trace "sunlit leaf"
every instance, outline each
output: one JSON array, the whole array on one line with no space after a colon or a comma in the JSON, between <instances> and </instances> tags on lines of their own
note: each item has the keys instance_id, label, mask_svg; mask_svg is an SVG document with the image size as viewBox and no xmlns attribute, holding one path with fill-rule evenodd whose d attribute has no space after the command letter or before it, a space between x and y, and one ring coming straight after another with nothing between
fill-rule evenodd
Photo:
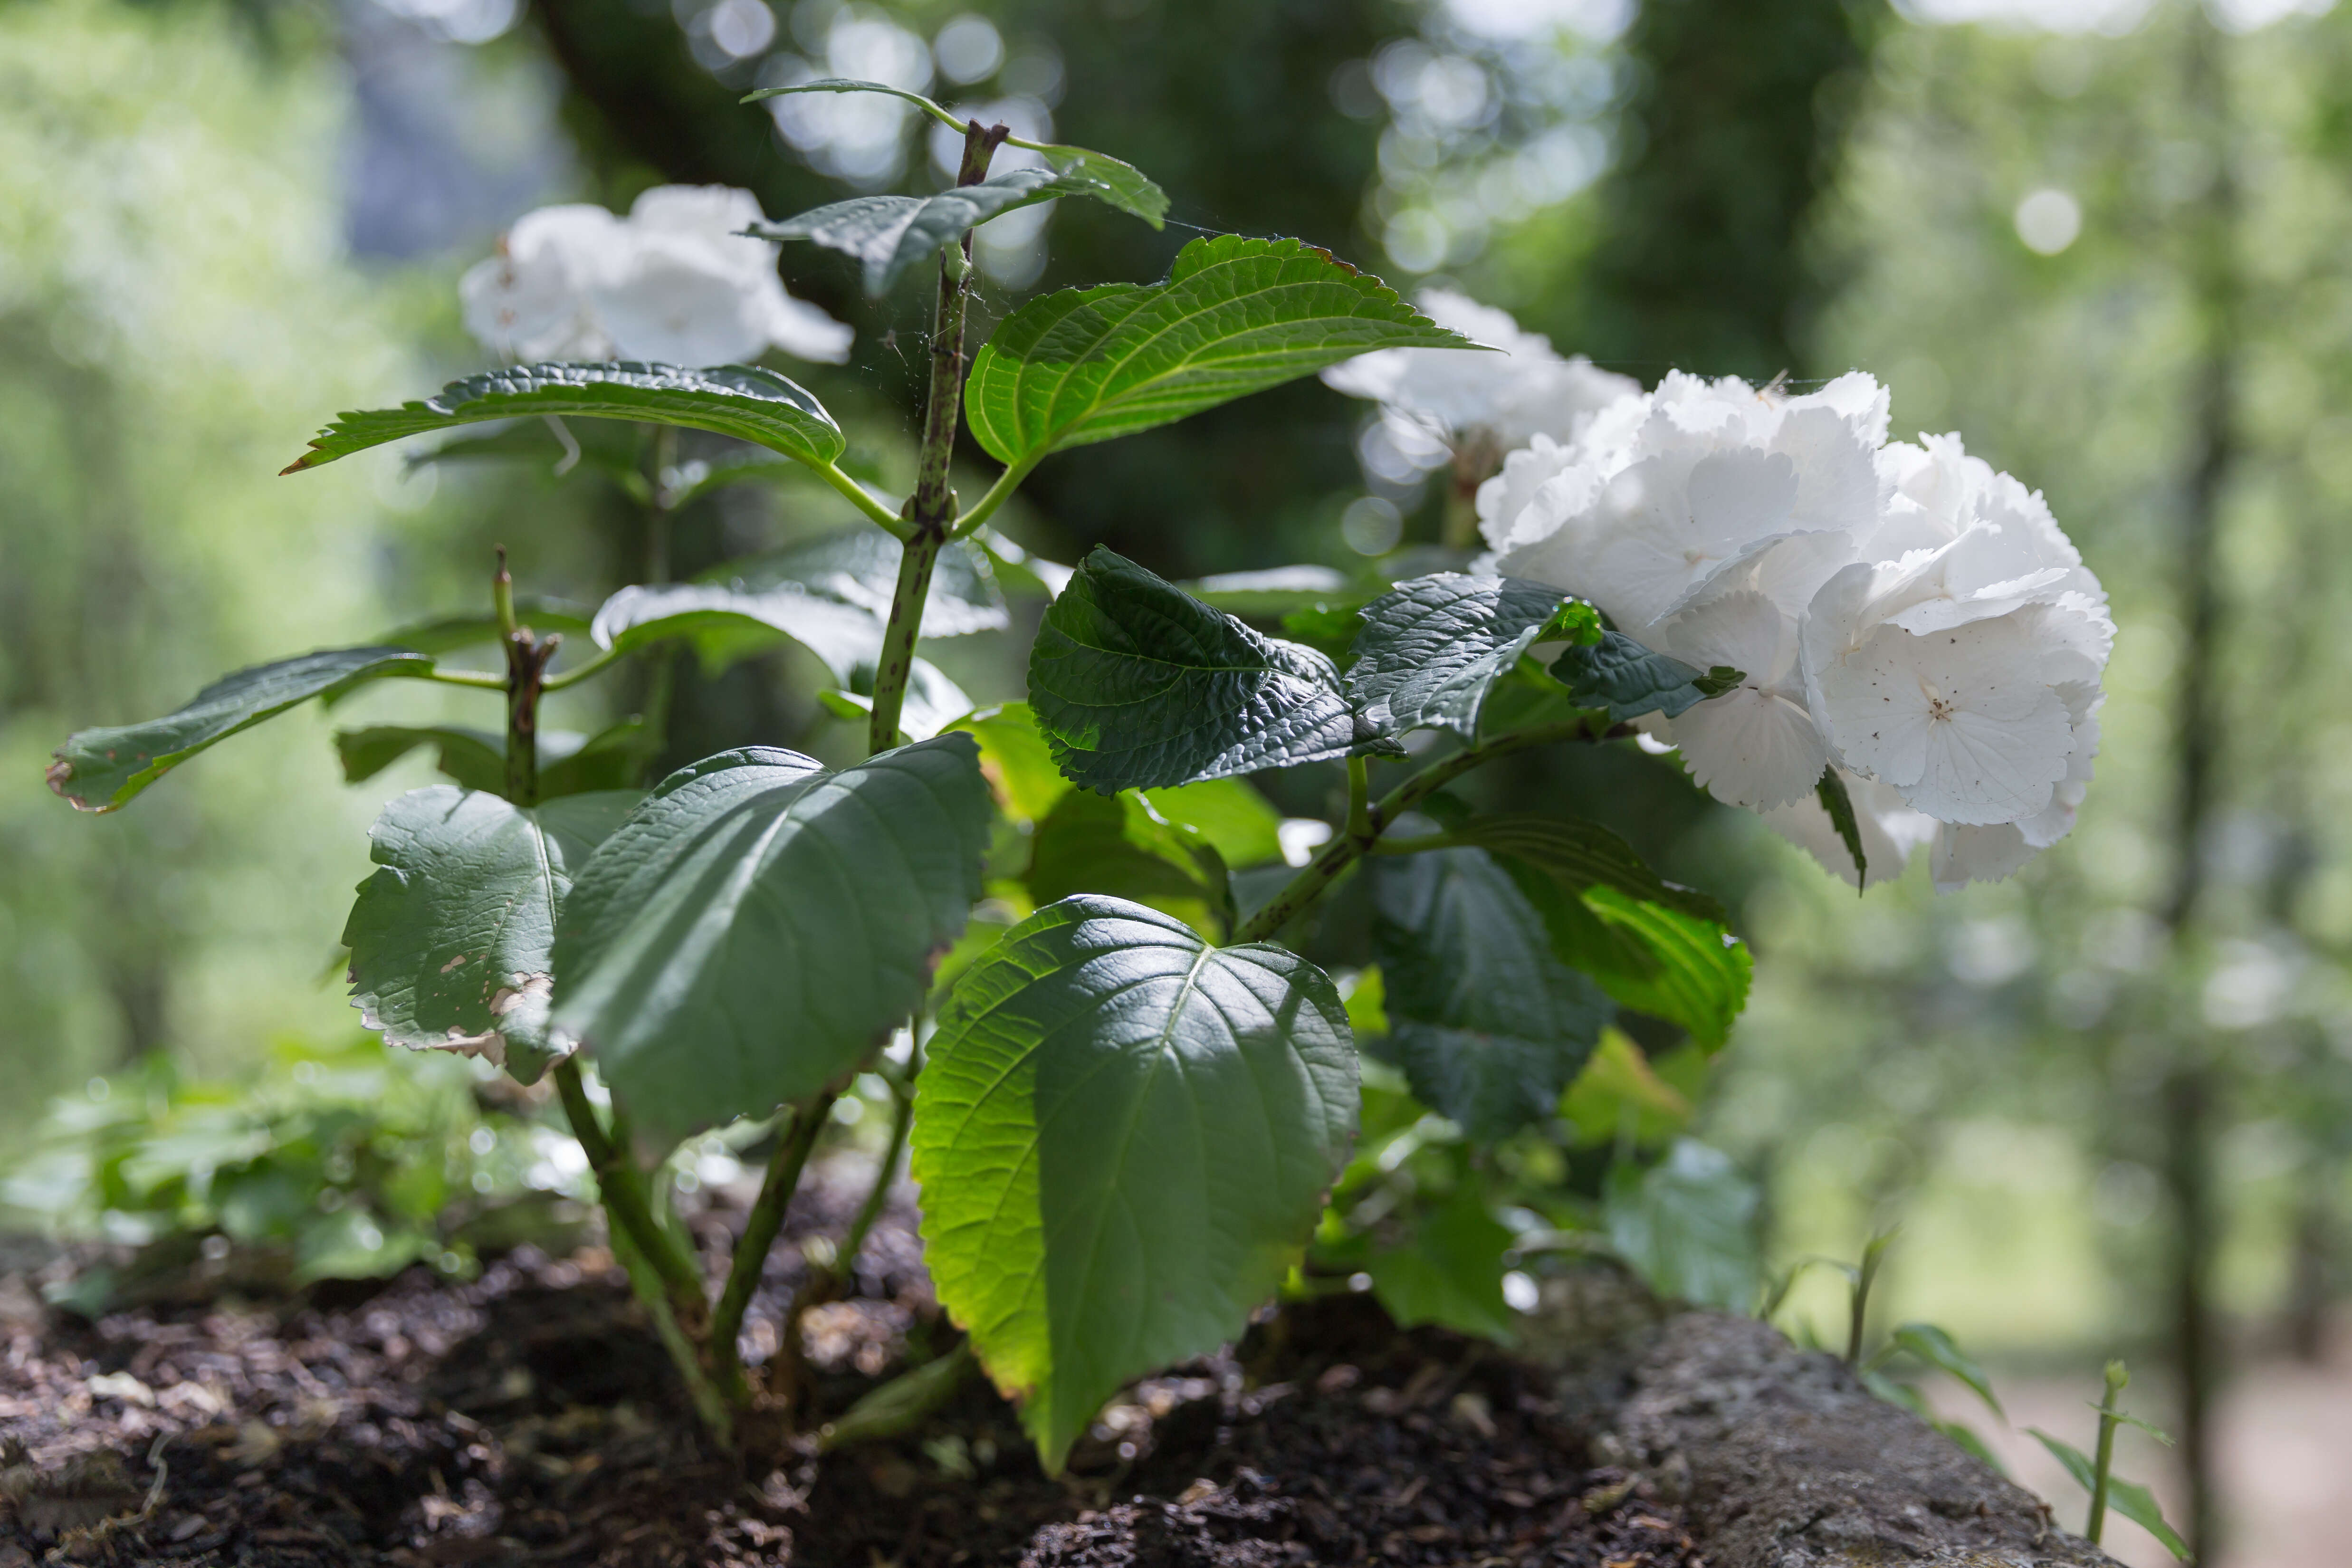
<instances>
[{"instance_id":1,"label":"sunlit leaf","mask_svg":"<svg viewBox=\"0 0 2352 1568\"><path fill-rule=\"evenodd\" d=\"M827 205L779 223L753 224L748 232L762 239L808 241L847 255L860 263L866 292L877 298L887 293L909 269L928 261L976 226L1006 213L1065 196L1101 195L1101 182L1085 172L1031 167L1008 170L972 184L952 186L930 195L867 195Z\"/></svg>"},{"instance_id":2,"label":"sunlit leaf","mask_svg":"<svg viewBox=\"0 0 2352 1568\"><path fill-rule=\"evenodd\" d=\"M1558 624L1566 596L1549 586L1516 579L1444 573L1411 580L1366 605L1347 679L1350 698L1370 721L1393 733L1434 726L1475 739L1487 691L1538 639L1568 637L1574 626ZM1599 627L1589 606L1579 605L1582 620Z\"/></svg>"},{"instance_id":3,"label":"sunlit leaf","mask_svg":"<svg viewBox=\"0 0 2352 1568\"><path fill-rule=\"evenodd\" d=\"M1111 797L1073 789L1035 826L1027 884L1032 901L1040 907L1076 893L1096 893L1141 903L1179 919L1211 941L1223 940L1234 924L1234 906L1225 861L1200 832L1168 819L1137 791L1122 791Z\"/></svg>"}]
</instances>

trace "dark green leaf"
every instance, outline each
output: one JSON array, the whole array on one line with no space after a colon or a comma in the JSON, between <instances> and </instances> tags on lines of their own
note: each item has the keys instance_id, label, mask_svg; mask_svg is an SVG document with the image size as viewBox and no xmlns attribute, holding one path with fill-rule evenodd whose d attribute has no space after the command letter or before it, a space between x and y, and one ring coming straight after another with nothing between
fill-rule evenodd
<instances>
[{"instance_id":1,"label":"dark green leaf","mask_svg":"<svg viewBox=\"0 0 2352 1568\"><path fill-rule=\"evenodd\" d=\"M1213 942L1225 937L1234 923L1233 900L1224 860L1199 832L1169 820L1139 793L1129 790L1110 797L1075 789L1065 795L1035 828L1027 884L1033 903L1042 906L1076 893L1099 893L1144 904L1177 918Z\"/></svg>"},{"instance_id":2,"label":"dark green leaf","mask_svg":"<svg viewBox=\"0 0 2352 1568\"><path fill-rule=\"evenodd\" d=\"M400 627L378 638L379 644L437 657L469 647L497 643L500 636L499 623L492 614L441 616ZM538 633L580 636L588 632L592 612L586 607L567 601L518 595L515 606L520 624Z\"/></svg>"},{"instance_id":3,"label":"dark green leaf","mask_svg":"<svg viewBox=\"0 0 2352 1568\"><path fill-rule=\"evenodd\" d=\"M1391 1034L1383 1053L1394 1057L1422 1102L1457 1122L1475 1142L1492 1142L1550 1115L1596 1046L1611 1008L1597 986L1555 957L1534 910L1504 869L1483 849L1440 849L1376 865L1372 939L1382 976Z\"/></svg>"},{"instance_id":4,"label":"dark green leaf","mask_svg":"<svg viewBox=\"0 0 2352 1568\"><path fill-rule=\"evenodd\" d=\"M1852 857L1856 869L1858 886L1866 885L1866 856L1863 847L1858 819L1846 785L1833 763L1826 768L1817 785L1817 797L1829 817L1833 828Z\"/></svg>"},{"instance_id":5,"label":"dark green leaf","mask_svg":"<svg viewBox=\"0 0 2352 1568\"><path fill-rule=\"evenodd\" d=\"M492 794L443 785L412 792L388 803L371 832L371 857L379 868L362 885L341 940L351 950L352 994L370 1027L395 1045L484 1056L526 1083L537 1079L548 1060L546 1021L556 915L582 863L621 823L638 798L634 792L578 795L524 810Z\"/></svg>"},{"instance_id":6,"label":"dark green leaf","mask_svg":"<svg viewBox=\"0 0 2352 1568\"><path fill-rule=\"evenodd\" d=\"M748 232L765 240L806 240L851 256L860 263L866 293L877 297L887 294L909 269L929 260L979 225L1010 211L1069 195L1098 195L1100 182L1084 174L1031 167L1010 170L971 185L953 186L926 197L889 195L866 195L820 207L777 224L754 224Z\"/></svg>"},{"instance_id":7,"label":"dark green leaf","mask_svg":"<svg viewBox=\"0 0 2352 1568\"><path fill-rule=\"evenodd\" d=\"M1328 566L1306 564L1268 569L1224 574L1179 584L1180 590L1215 608L1241 616L1266 618L1316 606L1348 592L1348 579Z\"/></svg>"},{"instance_id":8,"label":"dark green leaf","mask_svg":"<svg viewBox=\"0 0 2352 1568\"><path fill-rule=\"evenodd\" d=\"M1349 658L1356 637L1361 628L1363 603L1341 600L1294 610L1281 616L1279 624L1286 637L1316 650L1338 664Z\"/></svg>"},{"instance_id":9,"label":"dark green leaf","mask_svg":"<svg viewBox=\"0 0 2352 1568\"><path fill-rule=\"evenodd\" d=\"M1487 691L1551 626L1565 596L1553 588L1522 580L1443 573L1403 583L1366 606L1347 683L1351 700L1370 722L1393 734L1430 727L1450 729L1466 739L1475 739Z\"/></svg>"},{"instance_id":10,"label":"dark green leaf","mask_svg":"<svg viewBox=\"0 0 2352 1568\"><path fill-rule=\"evenodd\" d=\"M1300 241L1223 236L1194 239L1179 253L1167 281L1153 285L1113 284L1046 295L1013 313L977 353L965 392L967 419L975 439L1000 462L1024 466L1053 451L1149 429L1306 374L1363 352L1391 346L1475 347L1416 313L1381 282Z\"/></svg>"},{"instance_id":11,"label":"dark green leaf","mask_svg":"<svg viewBox=\"0 0 2352 1568\"><path fill-rule=\"evenodd\" d=\"M1759 1267L1753 1223L1759 1197L1755 1187L1722 1152L1691 1139L1679 1139L1662 1163L1643 1171L1623 1161L1610 1167L1602 1208L1612 1247L1663 1297L1737 1312L1754 1300Z\"/></svg>"},{"instance_id":12,"label":"dark green leaf","mask_svg":"<svg viewBox=\"0 0 2352 1568\"><path fill-rule=\"evenodd\" d=\"M1704 672L1665 655L1655 653L1620 633L1608 630L1595 645L1571 644L1551 666L1551 673L1568 688L1570 697L1581 708L1604 710L1612 724L1654 711L1670 719L1739 683L1743 675L1725 666Z\"/></svg>"},{"instance_id":13,"label":"dark green leaf","mask_svg":"<svg viewBox=\"0 0 2352 1568\"><path fill-rule=\"evenodd\" d=\"M922 1000L931 964L961 931L980 885L992 808L971 737L953 734L880 754L837 773L796 752L755 748L721 753L671 774L583 869L560 924L554 961L556 1029L583 1044L641 1118L673 1131L767 1110L815 1091L854 1066Z\"/></svg>"},{"instance_id":14,"label":"dark green leaf","mask_svg":"<svg viewBox=\"0 0 2352 1568\"><path fill-rule=\"evenodd\" d=\"M660 748L662 734L638 719L631 718L584 738L569 731L541 731L539 737L538 791L542 801L585 792L638 788Z\"/></svg>"},{"instance_id":15,"label":"dark green leaf","mask_svg":"<svg viewBox=\"0 0 2352 1568\"><path fill-rule=\"evenodd\" d=\"M549 478L561 479L583 464L614 480L639 500L650 500L640 430L632 426L589 419L575 429L552 416L519 420L485 430L467 430L452 436L429 449L412 449L404 459L410 469L441 462L501 459L544 465Z\"/></svg>"},{"instance_id":16,"label":"dark green leaf","mask_svg":"<svg viewBox=\"0 0 2352 1568\"><path fill-rule=\"evenodd\" d=\"M2144 1486L2125 1480L2110 1473L2107 1484L2107 1501L2112 1510L2148 1531L2178 1559L2186 1562L2191 1557L2186 1543L2164 1519L2153 1493ZM2095 1468L2092 1460L2078 1449L2034 1426L2025 1429L2041 1442L2087 1492L2096 1490Z\"/></svg>"},{"instance_id":17,"label":"dark green leaf","mask_svg":"<svg viewBox=\"0 0 2352 1568\"><path fill-rule=\"evenodd\" d=\"M1512 1232L1495 1219L1474 1187L1465 1184L1444 1203L1422 1208L1412 1216L1409 1237L1397 1246L1374 1248L1366 1262L1376 1297L1391 1320L1401 1328L1432 1324L1507 1345L1517 1338L1517 1322L1502 1294L1503 1256L1516 1239Z\"/></svg>"},{"instance_id":18,"label":"dark green leaf","mask_svg":"<svg viewBox=\"0 0 2352 1568\"><path fill-rule=\"evenodd\" d=\"M1028 665L1031 706L1060 768L1075 783L1107 792L1121 787L1169 785L1395 747L1350 711L1330 663L1310 650L1265 636L1188 596L1149 571L1105 548L1096 549L1046 613Z\"/></svg>"},{"instance_id":19,"label":"dark green leaf","mask_svg":"<svg viewBox=\"0 0 2352 1568\"><path fill-rule=\"evenodd\" d=\"M283 471L299 471L406 437L472 423L538 414L626 419L699 429L753 442L819 468L841 455L845 444L832 418L814 396L781 374L738 364L700 370L631 362L601 364L547 363L488 373L449 384L432 399L407 403L397 409L343 414L311 442L311 449Z\"/></svg>"},{"instance_id":20,"label":"dark green leaf","mask_svg":"<svg viewBox=\"0 0 2352 1568\"><path fill-rule=\"evenodd\" d=\"M406 648L377 646L320 651L234 672L206 687L184 706L165 717L133 725L87 730L70 736L47 772L50 788L78 809L102 813L121 807L168 770L226 737L284 712L311 698L378 679L428 676L433 659Z\"/></svg>"},{"instance_id":21,"label":"dark green leaf","mask_svg":"<svg viewBox=\"0 0 2352 1568\"><path fill-rule=\"evenodd\" d=\"M1455 835L1500 854L1542 917L1554 950L1564 962L1591 975L1623 1006L1677 1024L1707 1049L1720 1048L1746 1002L1752 967L1748 951L1726 929L1724 910L1713 899L1662 880L1620 838L1595 824L1515 814L1471 819Z\"/></svg>"},{"instance_id":22,"label":"dark green leaf","mask_svg":"<svg viewBox=\"0 0 2352 1568\"><path fill-rule=\"evenodd\" d=\"M931 1041L913 1141L913 1172L924 1193L926 1258L943 1305L968 1333L999 1390L1022 1402L1022 1419L1051 1471L1109 1396L1131 1377L1210 1351L1235 1337L1298 1258L1356 1130L1357 1063L1339 1000L1328 978L1303 959L1267 944L1213 949L1179 921L1129 902L1083 896L1045 908L1021 923L961 979Z\"/></svg>"},{"instance_id":23,"label":"dark green leaf","mask_svg":"<svg viewBox=\"0 0 2352 1568\"><path fill-rule=\"evenodd\" d=\"M1946 1373L1972 1389L1997 1416L2005 1415L1983 1368L1958 1347L1947 1331L1937 1326L1921 1321L1901 1324L1892 1334L1893 1343L1932 1366Z\"/></svg>"},{"instance_id":24,"label":"dark green leaf","mask_svg":"<svg viewBox=\"0 0 2352 1568\"><path fill-rule=\"evenodd\" d=\"M420 746L438 748L438 770L468 789L501 795L505 788L505 742L502 734L472 728L434 725L380 725L336 731L334 742L347 783L357 784L373 777Z\"/></svg>"}]
</instances>

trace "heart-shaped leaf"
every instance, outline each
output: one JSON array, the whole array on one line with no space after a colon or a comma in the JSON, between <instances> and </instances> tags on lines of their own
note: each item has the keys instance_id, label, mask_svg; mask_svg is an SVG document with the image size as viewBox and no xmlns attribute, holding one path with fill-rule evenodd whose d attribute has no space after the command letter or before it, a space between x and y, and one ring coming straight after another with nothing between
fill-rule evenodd
<instances>
[{"instance_id":1,"label":"heart-shaped leaf","mask_svg":"<svg viewBox=\"0 0 2352 1568\"><path fill-rule=\"evenodd\" d=\"M942 1304L969 1335L996 1386L1022 1403L1022 1417L1048 1470L1058 1470L1072 1442L1125 1381L1236 1338L1298 1258L1356 1131L1357 1065L1342 1006L1329 980L1307 962L1272 945L1213 948L1175 919L1123 900L1081 896L1042 909L1013 930L961 979L930 1043L913 1138L913 1170L922 1190L926 1257Z\"/></svg>"},{"instance_id":2,"label":"heart-shaped leaf","mask_svg":"<svg viewBox=\"0 0 2352 1568\"><path fill-rule=\"evenodd\" d=\"M546 1027L556 917L578 868L621 823L640 797L634 792L583 794L521 809L493 794L443 785L410 792L387 804L371 832L371 855L379 868L362 884L341 939L350 950L353 1003L390 1044L483 1056L527 1084L537 1079L549 1058Z\"/></svg>"},{"instance_id":3,"label":"heart-shaped leaf","mask_svg":"<svg viewBox=\"0 0 2352 1568\"><path fill-rule=\"evenodd\" d=\"M1540 638L1571 638L1586 628L1598 637L1598 620L1588 606L1576 605L1582 616L1560 615L1567 596L1548 586L1517 579L1443 573L1402 583L1366 606L1347 679L1351 699L1370 721L1395 734L1421 728L1444 728L1474 740L1488 689Z\"/></svg>"},{"instance_id":4,"label":"heart-shaped leaf","mask_svg":"<svg viewBox=\"0 0 2352 1568\"><path fill-rule=\"evenodd\" d=\"M1534 909L1504 868L1482 849L1436 849L1376 867L1374 936L1391 1033L1387 1047L1422 1102L1460 1124L1471 1139L1488 1143L1549 1115L1594 1048L1612 1011L1599 987L1555 956Z\"/></svg>"},{"instance_id":5,"label":"heart-shaped leaf","mask_svg":"<svg viewBox=\"0 0 2352 1568\"><path fill-rule=\"evenodd\" d=\"M415 435L483 421L532 415L578 416L633 420L698 429L751 441L812 466L825 467L846 448L842 434L822 405L797 384L772 371L742 365L694 369L632 361L597 364L543 363L488 373L449 384L434 398L404 404L400 408L343 414L310 442L311 450L288 467L286 473L319 467L355 452Z\"/></svg>"},{"instance_id":6,"label":"heart-shaped leaf","mask_svg":"<svg viewBox=\"0 0 2352 1568\"><path fill-rule=\"evenodd\" d=\"M719 753L667 778L581 871L560 923L554 957L556 1031L583 1044L641 1118L673 1131L769 1110L815 1092L852 1068L922 1000L932 963L961 933L980 885L992 808L970 736L948 735L880 754L837 773L796 752L758 748Z\"/></svg>"},{"instance_id":7,"label":"heart-shaped leaf","mask_svg":"<svg viewBox=\"0 0 2352 1568\"><path fill-rule=\"evenodd\" d=\"M320 651L236 671L207 686L185 705L167 716L138 724L80 731L68 738L47 770L49 787L79 810L103 812L120 808L168 770L226 737L284 712L308 700L382 678L429 676L435 660L405 647L375 646Z\"/></svg>"},{"instance_id":8,"label":"heart-shaped leaf","mask_svg":"<svg viewBox=\"0 0 2352 1568\"><path fill-rule=\"evenodd\" d=\"M1478 346L1422 317L1379 280L1300 241L1221 236L1192 240L1180 252L1165 282L1150 285L1114 284L1059 292L1032 301L1003 322L975 357L965 392L966 422L982 447L1007 466L1024 467L1049 452L1145 430L1304 375L1367 351L1399 346L1467 348Z\"/></svg>"},{"instance_id":9,"label":"heart-shaped leaf","mask_svg":"<svg viewBox=\"0 0 2352 1568\"><path fill-rule=\"evenodd\" d=\"M1096 549L1047 611L1028 665L1031 706L1058 764L1072 782L1102 791L1174 784L1398 747L1352 712L1330 661L1307 648L1270 637L1182 594L1167 581L1106 548Z\"/></svg>"}]
</instances>

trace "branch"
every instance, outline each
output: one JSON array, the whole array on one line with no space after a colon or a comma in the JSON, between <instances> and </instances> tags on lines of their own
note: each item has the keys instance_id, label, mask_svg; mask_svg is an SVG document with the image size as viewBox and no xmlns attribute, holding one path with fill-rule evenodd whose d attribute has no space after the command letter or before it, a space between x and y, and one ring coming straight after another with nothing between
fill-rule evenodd
<instances>
[{"instance_id":1,"label":"branch","mask_svg":"<svg viewBox=\"0 0 2352 1568\"><path fill-rule=\"evenodd\" d=\"M737 1342L743 1317L762 1275L765 1260L785 1217L788 1205L836 1096L827 1093L815 1097L798 1110L786 1134L780 1138L732 1257L726 1283L710 1323L712 1360L740 1378L740 1354Z\"/></svg>"}]
</instances>

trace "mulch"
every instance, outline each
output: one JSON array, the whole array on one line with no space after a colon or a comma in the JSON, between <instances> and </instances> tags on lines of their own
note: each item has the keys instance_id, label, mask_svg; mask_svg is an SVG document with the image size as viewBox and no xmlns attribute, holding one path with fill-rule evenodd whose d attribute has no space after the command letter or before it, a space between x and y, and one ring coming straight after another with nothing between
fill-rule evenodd
<instances>
[{"instance_id":1,"label":"mulch","mask_svg":"<svg viewBox=\"0 0 2352 1568\"><path fill-rule=\"evenodd\" d=\"M1139 1384L1108 1408L1057 1479L1041 1473L1011 1410L976 1378L920 1433L751 1474L702 1439L657 1342L607 1255L593 1247L557 1258L523 1247L463 1284L414 1271L379 1288L325 1287L292 1302L164 1301L88 1321L31 1311L25 1280L0 1279L0 1564L248 1564L303 1568L366 1564L794 1564L802 1567L1244 1568L1311 1563L1458 1564L1467 1568L1703 1568L1680 1514L1624 1472L1596 1464L1542 1374L1488 1347L1431 1330L1399 1333L1365 1297L1326 1299L1266 1318L1233 1352ZM902 1205L870 1243L856 1296L824 1309L809 1339L826 1407L842 1409L876 1379L949 1343ZM751 1342L772 1348L775 1316L801 1266L783 1246L753 1311ZM787 1237L832 1222L822 1187ZM716 1209L697 1222L717 1243L728 1215Z\"/></svg>"}]
</instances>

